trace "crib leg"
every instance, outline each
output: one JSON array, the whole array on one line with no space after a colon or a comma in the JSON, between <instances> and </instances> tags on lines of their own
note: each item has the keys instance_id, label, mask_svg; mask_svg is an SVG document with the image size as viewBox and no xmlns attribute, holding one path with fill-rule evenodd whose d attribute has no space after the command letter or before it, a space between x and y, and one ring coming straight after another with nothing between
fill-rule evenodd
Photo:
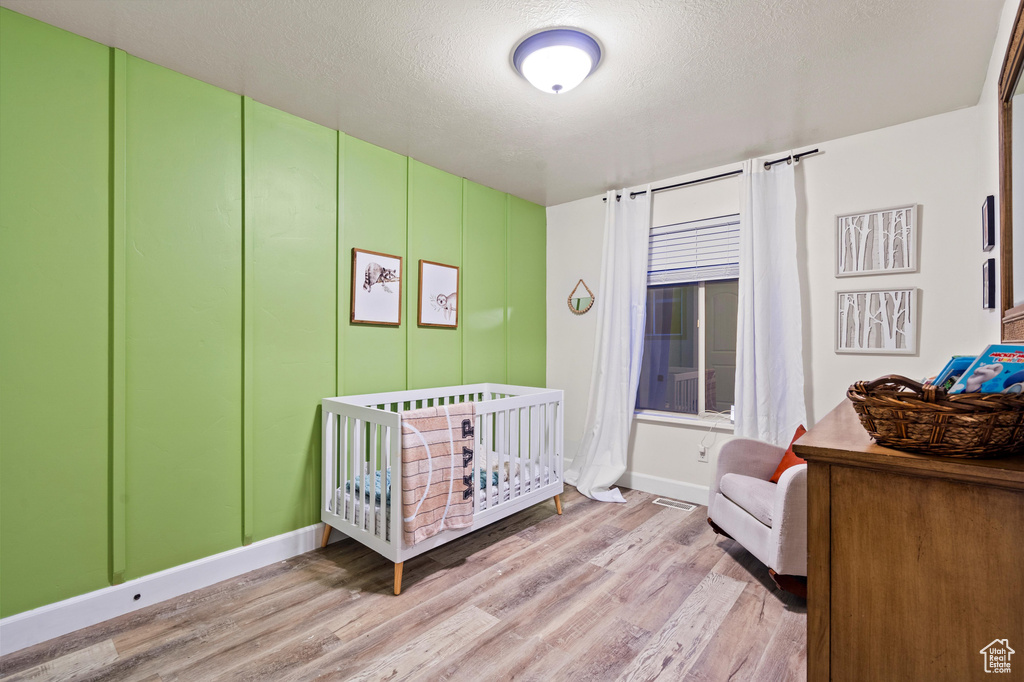
<instances>
[{"instance_id":1,"label":"crib leg","mask_svg":"<svg viewBox=\"0 0 1024 682\"><path fill-rule=\"evenodd\" d=\"M554 500L557 514L562 516L562 507L560 498L559 494L553 497Z\"/></svg>"},{"instance_id":2,"label":"crib leg","mask_svg":"<svg viewBox=\"0 0 1024 682\"><path fill-rule=\"evenodd\" d=\"M400 594L401 590L402 576L404 562L398 562L394 564L394 593L396 596Z\"/></svg>"},{"instance_id":3,"label":"crib leg","mask_svg":"<svg viewBox=\"0 0 1024 682\"><path fill-rule=\"evenodd\" d=\"M324 533L323 533L321 546L322 548L327 546L332 530L332 526L328 524L325 524Z\"/></svg>"}]
</instances>

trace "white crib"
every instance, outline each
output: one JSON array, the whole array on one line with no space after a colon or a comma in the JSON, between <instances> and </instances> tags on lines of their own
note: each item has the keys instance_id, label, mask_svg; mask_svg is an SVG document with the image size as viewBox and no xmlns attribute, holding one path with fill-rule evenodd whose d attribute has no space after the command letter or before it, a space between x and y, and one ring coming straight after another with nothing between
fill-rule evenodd
<instances>
[{"instance_id":1,"label":"white crib","mask_svg":"<svg viewBox=\"0 0 1024 682\"><path fill-rule=\"evenodd\" d=\"M395 595L400 593L403 561L552 497L561 515L560 495L563 491L563 391L498 384L480 384L328 398L322 400L323 464L321 520L326 524L322 544L326 546L332 527L363 544L395 563ZM413 546L405 546L402 537L401 480L401 411L406 410L468 402L475 402L474 489L479 488L471 527L444 531ZM372 484L380 476L379 500L375 491L356 487ZM477 486L476 471L486 471L486 482ZM387 480L394 481L398 489L387 495ZM491 470L509 471L492 480Z\"/></svg>"}]
</instances>

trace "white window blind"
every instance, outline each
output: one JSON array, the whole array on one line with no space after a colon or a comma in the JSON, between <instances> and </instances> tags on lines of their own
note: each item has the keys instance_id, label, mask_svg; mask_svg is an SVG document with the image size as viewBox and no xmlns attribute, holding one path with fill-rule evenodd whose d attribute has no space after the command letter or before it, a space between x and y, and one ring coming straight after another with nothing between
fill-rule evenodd
<instances>
[{"instance_id":1,"label":"white window blind","mask_svg":"<svg viewBox=\"0 0 1024 682\"><path fill-rule=\"evenodd\" d=\"M649 244L648 285L660 285L737 278L739 274L739 214L656 227L650 230Z\"/></svg>"}]
</instances>

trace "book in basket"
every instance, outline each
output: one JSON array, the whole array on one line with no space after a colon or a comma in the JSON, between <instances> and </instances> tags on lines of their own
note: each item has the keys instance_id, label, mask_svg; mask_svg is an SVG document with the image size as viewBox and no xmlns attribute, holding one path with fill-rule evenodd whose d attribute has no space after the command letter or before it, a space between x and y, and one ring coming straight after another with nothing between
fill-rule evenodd
<instances>
[{"instance_id":1,"label":"book in basket","mask_svg":"<svg viewBox=\"0 0 1024 682\"><path fill-rule=\"evenodd\" d=\"M1019 394L1024 392L1024 345L994 344L987 347L963 373L952 387L948 390L948 394L973 393L1000 393Z\"/></svg>"},{"instance_id":2,"label":"book in basket","mask_svg":"<svg viewBox=\"0 0 1024 682\"><path fill-rule=\"evenodd\" d=\"M956 382L973 363L976 359L976 356L958 355L952 357L942 370L931 383L937 387L948 391L954 386Z\"/></svg>"}]
</instances>

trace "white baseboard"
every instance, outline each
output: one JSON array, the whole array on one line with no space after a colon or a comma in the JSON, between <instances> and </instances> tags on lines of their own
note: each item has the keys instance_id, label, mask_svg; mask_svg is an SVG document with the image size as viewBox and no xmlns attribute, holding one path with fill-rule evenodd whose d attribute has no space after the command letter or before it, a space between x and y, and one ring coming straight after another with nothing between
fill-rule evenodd
<instances>
[{"instance_id":1,"label":"white baseboard","mask_svg":"<svg viewBox=\"0 0 1024 682\"><path fill-rule=\"evenodd\" d=\"M320 523L306 527L113 586L108 587L4 618L0 622L0 655L6 655L24 648L187 593L312 550L319 546L324 524Z\"/></svg>"},{"instance_id":2,"label":"white baseboard","mask_svg":"<svg viewBox=\"0 0 1024 682\"><path fill-rule=\"evenodd\" d=\"M707 505L709 498L709 487L661 477L631 472L627 472L617 481L617 485L657 495L701 505Z\"/></svg>"}]
</instances>

